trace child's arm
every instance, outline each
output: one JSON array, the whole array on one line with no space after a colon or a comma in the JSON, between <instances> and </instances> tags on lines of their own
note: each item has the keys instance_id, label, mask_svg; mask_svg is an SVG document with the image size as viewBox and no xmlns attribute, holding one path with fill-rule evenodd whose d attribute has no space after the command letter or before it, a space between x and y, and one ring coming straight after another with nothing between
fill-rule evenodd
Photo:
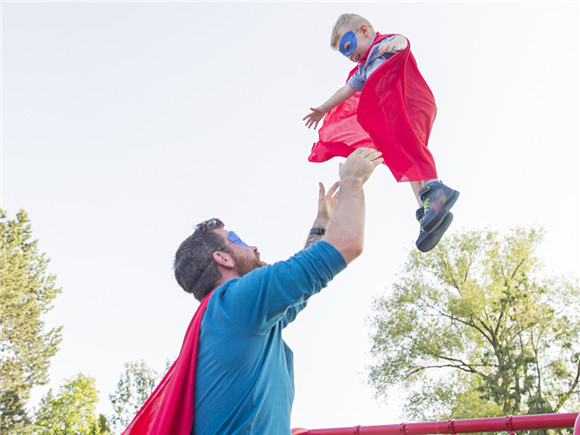
<instances>
[{"instance_id":1,"label":"child's arm","mask_svg":"<svg viewBox=\"0 0 580 435\"><path fill-rule=\"evenodd\" d=\"M304 117L306 127L309 128L312 126L316 129L320 120L324 117L325 113L342 103L355 94L357 90L346 84L337 91L325 102L321 105L315 108L310 108L311 112Z\"/></svg>"},{"instance_id":2,"label":"child's arm","mask_svg":"<svg viewBox=\"0 0 580 435\"><path fill-rule=\"evenodd\" d=\"M408 45L408 41L404 36L400 35L396 35L392 40L382 43L379 47L379 54L381 55L387 52L400 51L406 49Z\"/></svg>"}]
</instances>

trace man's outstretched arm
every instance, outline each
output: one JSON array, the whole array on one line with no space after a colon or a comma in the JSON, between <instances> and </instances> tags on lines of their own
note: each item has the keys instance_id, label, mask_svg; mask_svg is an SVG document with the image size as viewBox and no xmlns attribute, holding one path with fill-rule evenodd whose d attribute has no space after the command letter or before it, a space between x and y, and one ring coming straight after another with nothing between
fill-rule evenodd
<instances>
[{"instance_id":1,"label":"man's outstretched arm","mask_svg":"<svg viewBox=\"0 0 580 435\"><path fill-rule=\"evenodd\" d=\"M365 204L363 186L374 170L383 160L380 152L369 148L359 148L352 153L343 164L339 165L339 174L340 178L338 194L336 205L328 223L325 234L322 240L331 244L340 252L348 264L362 253L364 236Z\"/></svg>"}]
</instances>

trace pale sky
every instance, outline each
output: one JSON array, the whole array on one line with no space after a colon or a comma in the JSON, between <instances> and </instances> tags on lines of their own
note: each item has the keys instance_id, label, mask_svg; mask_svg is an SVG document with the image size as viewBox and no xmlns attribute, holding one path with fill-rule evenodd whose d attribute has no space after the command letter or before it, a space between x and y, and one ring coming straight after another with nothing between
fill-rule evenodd
<instances>
[{"instance_id":1,"label":"pale sky","mask_svg":"<svg viewBox=\"0 0 580 435\"><path fill-rule=\"evenodd\" d=\"M353 64L329 47L330 32L336 18L345 11L365 15L381 33L400 33L407 36L420 69L435 95L439 111L429 143L443 181L461 191L451 230L543 226L547 236L538 254L543 258L546 273L577 275L579 267L579 67L579 3L473 2L296 3L2 2L1 60L1 206L12 218L21 207L28 211L39 247L52 259L49 267L62 290L46 323L64 326L62 347L50 365L51 384L34 390L34 401L78 372L95 377L101 393L98 411L110 414L109 398L126 362L143 359L157 371L177 355L197 302L175 283L172 268L174 251L200 221L218 216L247 242L258 246L265 262L285 259L301 248L315 215L318 180L330 186L337 178L338 158L319 165L306 161L317 133L305 128L301 120L311 106L320 104L342 84ZM367 219L365 252L327 287L286 330L285 339L294 352L296 393L292 426L312 428L398 423L402 398L395 391L388 402L376 400L366 380L371 362L368 320L373 298L389 292L419 232L410 186L397 184L386 167L379 167L366 186Z\"/></svg>"}]
</instances>

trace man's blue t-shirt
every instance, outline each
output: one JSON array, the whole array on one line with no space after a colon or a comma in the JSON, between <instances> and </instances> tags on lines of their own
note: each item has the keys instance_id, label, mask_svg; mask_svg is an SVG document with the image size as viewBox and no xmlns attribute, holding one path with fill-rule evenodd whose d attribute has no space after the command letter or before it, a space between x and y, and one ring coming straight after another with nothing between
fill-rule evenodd
<instances>
[{"instance_id":1,"label":"man's blue t-shirt","mask_svg":"<svg viewBox=\"0 0 580 435\"><path fill-rule=\"evenodd\" d=\"M193 433L198 435L215 434L289 434L291 408L294 397L293 354L282 338L282 329L295 319L298 312L303 309L309 297L318 292L339 272L347 266L344 258L332 245L321 241L302 251L285 261L256 269L240 278L230 280L215 290L210 299L202 320L197 360Z\"/></svg>"}]
</instances>

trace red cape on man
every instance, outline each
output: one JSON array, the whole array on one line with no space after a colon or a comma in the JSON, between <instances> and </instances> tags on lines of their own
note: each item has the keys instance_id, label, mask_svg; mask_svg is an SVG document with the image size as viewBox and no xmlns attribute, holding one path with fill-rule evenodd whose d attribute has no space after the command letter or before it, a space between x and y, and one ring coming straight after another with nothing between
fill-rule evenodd
<instances>
[{"instance_id":1,"label":"red cape on man","mask_svg":"<svg viewBox=\"0 0 580 435\"><path fill-rule=\"evenodd\" d=\"M430 134L437 110L433 94L418 69L416 61L411 52L409 43L406 49L397 53L380 65L368 78L362 91L327 113L319 132L319 141L313 145L308 161L323 162L337 156L347 157L358 147L370 147L381 151L385 162L398 182L438 179L434 160L427 147ZM378 35L361 62L366 60L371 47L390 35ZM349 78L356 71L358 67L351 71Z\"/></svg>"},{"instance_id":2,"label":"red cape on man","mask_svg":"<svg viewBox=\"0 0 580 435\"><path fill-rule=\"evenodd\" d=\"M210 292L202 301L188 327L179 356L160 383L138 412L122 435L143 435L147 434L164 435L190 435L192 428L194 416L194 394L196 365L201 321L211 295Z\"/></svg>"}]
</instances>

